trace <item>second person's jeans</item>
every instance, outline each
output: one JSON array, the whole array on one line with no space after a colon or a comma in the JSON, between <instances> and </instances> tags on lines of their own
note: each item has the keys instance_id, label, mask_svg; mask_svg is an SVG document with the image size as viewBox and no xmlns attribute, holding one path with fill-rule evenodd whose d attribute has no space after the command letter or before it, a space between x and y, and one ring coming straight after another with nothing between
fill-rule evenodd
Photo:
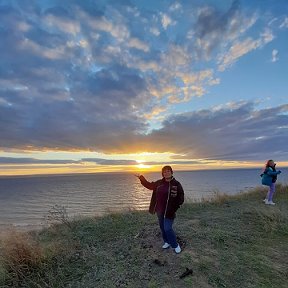
<instances>
[{"instance_id":1,"label":"second person's jeans","mask_svg":"<svg viewBox=\"0 0 288 288\"><path fill-rule=\"evenodd\" d=\"M275 189L276 183L272 183L269 188L266 198L269 200L267 201L271 201L273 200L273 196L275 192Z\"/></svg>"}]
</instances>

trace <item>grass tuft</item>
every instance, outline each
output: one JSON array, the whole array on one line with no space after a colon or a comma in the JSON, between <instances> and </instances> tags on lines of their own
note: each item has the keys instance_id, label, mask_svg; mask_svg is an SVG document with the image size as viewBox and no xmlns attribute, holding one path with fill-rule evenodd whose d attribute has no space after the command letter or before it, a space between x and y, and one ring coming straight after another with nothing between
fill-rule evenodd
<instances>
[{"instance_id":1,"label":"grass tuft","mask_svg":"<svg viewBox=\"0 0 288 288\"><path fill-rule=\"evenodd\" d=\"M7 283L15 286L28 276L34 273L38 269L42 262L45 258L43 250L38 242L28 233L18 232L14 231L10 231L3 237L1 243L2 248L2 268L5 272L5 279Z\"/></svg>"}]
</instances>

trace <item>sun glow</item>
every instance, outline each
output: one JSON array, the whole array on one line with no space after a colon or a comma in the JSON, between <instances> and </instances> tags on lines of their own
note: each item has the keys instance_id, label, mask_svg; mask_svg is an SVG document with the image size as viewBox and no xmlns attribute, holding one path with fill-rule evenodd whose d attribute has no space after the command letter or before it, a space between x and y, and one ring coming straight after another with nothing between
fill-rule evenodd
<instances>
[{"instance_id":1,"label":"sun glow","mask_svg":"<svg viewBox=\"0 0 288 288\"><path fill-rule=\"evenodd\" d=\"M146 165L144 160L136 160L136 162L140 164L136 165L137 168L140 169L149 169L153 166L149 165Z\"/></svg>"},{"instance_id":2,"label":"sun glow","mask_svg":"<svg viewBox=\"0 0 288 288\"><path fill-rule=\"evenodd\" d=\"M149 165L147 165L140 163L142 164L138 164L137 167L137 168L142 169L149 169L153 166Z\"/></svg>"}]
</instances>

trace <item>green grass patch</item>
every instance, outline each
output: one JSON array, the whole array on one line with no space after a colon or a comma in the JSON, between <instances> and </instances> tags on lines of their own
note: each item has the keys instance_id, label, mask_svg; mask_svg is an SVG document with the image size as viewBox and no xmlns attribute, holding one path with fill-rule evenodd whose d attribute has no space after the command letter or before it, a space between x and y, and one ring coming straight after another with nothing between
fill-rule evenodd
<instances>
[{"instance_id":1,"label":"green grass patch","mask_svg":"<svg viewBox=\"0 0 288 288\"><path fill-rule=\"evenodd\" d=\"M0 287L81 287L85 288L94 287L202 287L263 287L276 288L287 287L288 279L288 252L287 247L288 225L288 195L287 186L278 185L276 189L277 193L275 198L276 206L266 206L262 201L266 192L260 187L248 193L233 196L219 195L212 201L206 201L199 203L185 203L178 212L174 227L183 250L178 256L170 249L163 251L161 247L162 241L156 217L144 212L131 211L120 213L112 213L106 216L96 218L68 219L64 209L58 206L50 220L56 222L48 229L23 233L13 231L1 240L0 265ZM194 272L185 277L180 277L189 268Z\"/></svg>"}]
</instances>

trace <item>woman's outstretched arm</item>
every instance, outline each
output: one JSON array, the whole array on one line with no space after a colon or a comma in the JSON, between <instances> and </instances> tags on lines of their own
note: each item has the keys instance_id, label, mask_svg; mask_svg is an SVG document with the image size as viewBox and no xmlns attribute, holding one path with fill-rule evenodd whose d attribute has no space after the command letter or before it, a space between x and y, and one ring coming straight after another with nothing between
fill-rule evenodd
<instances>
[{"instance_id":1,"label":"woman's outstretched arm","mask_svg":"<svg viewBox=\"0 0 288 288\"><path fill-rule=\"evenodd\" d=\"M155 186L155 182L151 182L147 181L143 175L137 174L133 174L138 178L139 178L140 181L142 185L146 188L150 190L154 190Z\"/></svg>"}]
</instances>

